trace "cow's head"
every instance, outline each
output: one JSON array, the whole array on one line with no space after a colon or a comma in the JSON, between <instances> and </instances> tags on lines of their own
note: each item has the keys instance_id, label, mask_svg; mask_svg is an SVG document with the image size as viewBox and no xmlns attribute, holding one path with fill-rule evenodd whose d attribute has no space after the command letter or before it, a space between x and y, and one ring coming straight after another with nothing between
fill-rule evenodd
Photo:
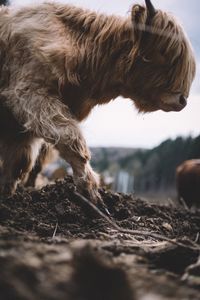
<instances>
[{"instance_id":1,"label":"cow's head","mask_svg":"<svg viewBox=\"0 0 200 300\"><path fill-rule=\"evenodd\" d=\"M134 45L129 62L132 61L127 77L127 82L125 96L132 98L140 111L146 112L158 110L169 111L180 111L186 106L190 88L195 74L195 61L193 51L191 46L182 27L173 16L160 10L155 9L150 0L146 0L146 6L134 5L132 9L132 24L134 31Z\"/></svg>"}]
</instances>

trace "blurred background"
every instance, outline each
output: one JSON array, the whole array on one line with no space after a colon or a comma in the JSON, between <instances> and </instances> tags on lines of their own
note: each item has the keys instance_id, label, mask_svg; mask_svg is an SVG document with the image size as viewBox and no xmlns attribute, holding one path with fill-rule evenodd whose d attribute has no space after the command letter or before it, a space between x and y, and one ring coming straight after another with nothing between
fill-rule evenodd
<instances>
[{"instance_id":1,"label":"blurred background","mask_svg":"<svg viewBox=\"0 0 200 300\"><path fill-rule=\"evenodd\" d=\"M108 186L117 191L152 196L174 197L175 193L175 169L181 162L187 159L200 157L200 87L199 83L200 67L200 31L199 22L200 0L164 0L160 1L156 0L151 0L156 8L160 8L172 13L180 20L188 35L194 48L197 60L197 73L188 102L188 106L181 113L171 113L157 112L144 115L137 112L131 101L119 98L109 104L95 108L88 119L81 124L84 134L93 154L92 164L96 170L102 174L102 181ZM130 12L132 5L136 3L144 4L144 1L120 0L109 1L99 0L61 0L58 2L70 3L109 14L116 14L124 16L128 16ZM10 3L17 6L31 3L41 2L43 1L23 0L11 0ZM64 163L60 161L51 166L51 172Z\"/></svg>"}]
</instances>

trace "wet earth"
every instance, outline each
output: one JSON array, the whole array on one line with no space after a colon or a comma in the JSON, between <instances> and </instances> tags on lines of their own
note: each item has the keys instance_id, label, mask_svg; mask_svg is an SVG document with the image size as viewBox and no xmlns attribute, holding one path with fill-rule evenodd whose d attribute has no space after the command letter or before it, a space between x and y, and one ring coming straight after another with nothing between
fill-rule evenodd
<instances>
[{"instance_id":1,"label":"wet earth","mask_svg":"<svg viewBox=\"0 0 200 300\"><path fill-rule=\"evenodd\" d=\"M158 205L147 202L132 195L117 194L103 189L100 191L106 207L110 214L109 219L119 227L128 231L120 231L86 204L75 193L75 188L71 176L59 181L40 190L28 190L20 187L15 195L7 199L0 196L0 300L42 299L77 300L127 300L135 299L139 300L176 299L200 299L200 211L193 212L174 205ZM159 236L148 235L142 232L159 234ZM136 229L138 234L133 234Z\"/></svg>"}]
</instances>

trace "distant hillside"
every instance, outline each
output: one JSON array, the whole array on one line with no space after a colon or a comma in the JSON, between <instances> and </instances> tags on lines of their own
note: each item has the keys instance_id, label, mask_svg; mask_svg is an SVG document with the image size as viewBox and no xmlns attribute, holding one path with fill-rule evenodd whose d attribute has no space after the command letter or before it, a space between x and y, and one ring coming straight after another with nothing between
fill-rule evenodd
<instances>
[{"instance_id":1,"label":"distant hillside","mask_svg":"<svg viewBox=\"0 0 200 300\"><path fill-rule=\"evenodd\" d=\"M123 148L91 148L92 156L92 164L95 169L106 177L110 177L114 179L112 189L119 190L115 188L117 178L122 176L124 181L126 176L129 181L133 176L134 180L134 190L137 192L156 192L171 189L175 189L175 175L176 167L184 161L190 159L200 158L200 136L195 138L189 137L185 138L179 137L173 140L169 139L163 142L158 146L149 150L145 149Z\"/></svg>"},{"instance_id":2,"label":"distant hillside","mask_svg":"<svg viewBox=\"0 0 200 300\"><path fill-rule=\"evenodd\" d=\"M174 140L169 139L165 141L158 146L150 150L141 150L137 151L132 155L122 158L119 162L120 168L134 174L135 180L135 189L142 192L155 191L170 189L175 187L175 175L176 167L184 161L189 159L193 159L200 158L200 136L195 138L189 137L185 138L179 137Z\"/></svg>"},{"instance_id":3,"label":"distant hillside","mask_svg":"<svg viewBox=\"0 0 200 300\"><path fill-rule=\"evenodd\" d=\"M94 168L101 172L104 171L109 168L110 165L114 163L118 163L121 160L127 157L130 157L136 153L139 149L131 148L113 147L109 148L103 147L94 147L90 148L92 155L92 164Z\"/></svg>"},{"instance_id":4,"label":"distant hillside","mask_svg":"<svg viewBox=\"0 0 200 300\"><path fill-rule=\"evenodd\" d=\"M7 0L0 0L0 5L8 5L9 3L9 1Z\"/></svg>"}]
</instances>

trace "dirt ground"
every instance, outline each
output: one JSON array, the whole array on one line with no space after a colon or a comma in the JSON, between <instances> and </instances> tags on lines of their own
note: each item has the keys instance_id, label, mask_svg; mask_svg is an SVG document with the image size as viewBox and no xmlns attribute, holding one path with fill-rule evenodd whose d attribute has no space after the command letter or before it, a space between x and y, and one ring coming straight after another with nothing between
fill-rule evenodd
<instances>
[{"instance_id":1,"label":"dirt ground","mask_svg":"<svg viewBox=\"0 0 200 300\"><path fill-rule=\"evenodd\" d=\"M163 206L148 203L134 196L113 193L102 189L101 194L105 204L110 214L109 218L121 228L129 230L121 232L115 228L86 205L74 193L73 180L69 177L64 180L45 187L39 191L35 190L29 191L19 187L15 196L7 199L0 197L0 300L7 300L55 300L131 300L200 299L200 236L200 211L192 212L171 204ZM160 234L160 236L145 236L144 232ZM141 231L136 236L132 230ZM173 241L166 241L165 237Z\"/></svg>"}]
</instances>

